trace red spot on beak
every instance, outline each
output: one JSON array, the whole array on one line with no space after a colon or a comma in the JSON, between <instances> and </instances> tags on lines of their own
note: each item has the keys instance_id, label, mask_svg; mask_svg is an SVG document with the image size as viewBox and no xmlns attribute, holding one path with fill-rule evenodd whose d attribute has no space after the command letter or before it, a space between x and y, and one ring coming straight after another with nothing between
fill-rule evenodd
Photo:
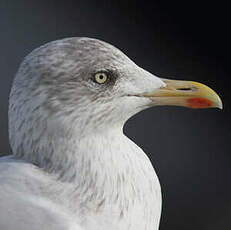
<instances>
[{"instance_id":1,"label":"red spot on beak","mask_svg":"<svg viewBox=\"0 0 231 230\"><path fill-rule=\"evenodd\" d=\"M202 98L191 98L187 100L187 103L190 108L207 108L211 106L212 104L212 102L206 99Z\"/></svg>"}]
</instances>

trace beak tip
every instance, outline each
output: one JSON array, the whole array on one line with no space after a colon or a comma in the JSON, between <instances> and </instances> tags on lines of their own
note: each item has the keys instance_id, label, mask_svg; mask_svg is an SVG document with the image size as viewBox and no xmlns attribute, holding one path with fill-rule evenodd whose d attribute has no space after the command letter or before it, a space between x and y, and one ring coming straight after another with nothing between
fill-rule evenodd
<instances>
[{"instance_id":1,"label":"beak tip","mask_svg":"<svg viewBox=\"0 0 231 230\"><path fill-rule=\"evenodd\" d=\"M218 95L217 106L215 106L221 110L223 109L223 105L222 101Z\"/></svg>"},{"instance_id":2,"label":"beak tip","mask_svg":"<svg viewBox=\"0 0 231 230\"><path fill-rule=\"evenodd\" d=\"M223 110L223 103L221 102L218 106L219 109L222 110Z\"/></svg>"}]
</instances>

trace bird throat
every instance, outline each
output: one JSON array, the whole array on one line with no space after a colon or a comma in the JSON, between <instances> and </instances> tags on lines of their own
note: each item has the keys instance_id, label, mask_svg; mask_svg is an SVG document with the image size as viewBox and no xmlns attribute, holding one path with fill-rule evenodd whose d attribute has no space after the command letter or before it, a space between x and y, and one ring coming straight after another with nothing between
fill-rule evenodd
<instances>
[{"instance_id":1,"label":"bird throat","mask_svg":"<svg viewBox=\"0 0 231 230\"><path fill-rule=\"evenodd\" d=\"M125 220L130 217L131 224L135 224L138 226L145 221L150 228L154 225L158 226L160 217L161 203L161 195L159 182L154 170L149 160L145 154L140 148L124 135L121 129L116 129L103 133L93 134L83 137L67 138L65 145L63 140L62 145L58 148L57 144L56 163L59 158L59 163L53 164L53 172L57 175L57 179L61 182L73 186L63 186L67 190L68 198L72 197L70 207L74 210L76 206L81 206L81 216L88 218L89 214L89 210L95 215L101 218L99 221L104 223L107 213L115 213L111 216L117 220ZM141 226L137 228L130 229L145 229ZM123 229L128 229L128 226L124 223L126 225ZM119 229L116 224L114 229ZM86 221L88 224L92 221Z\"/></svg>"}]
</instances>

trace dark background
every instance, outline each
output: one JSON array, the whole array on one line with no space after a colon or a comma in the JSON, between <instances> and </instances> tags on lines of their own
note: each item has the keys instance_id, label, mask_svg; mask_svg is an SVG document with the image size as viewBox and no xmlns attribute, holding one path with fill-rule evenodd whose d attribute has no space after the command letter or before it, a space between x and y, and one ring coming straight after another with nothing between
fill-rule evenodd
<instances>
[{"instance_id":1,"label":"dark background","mask_svg":"<svg viewBox=\"0 0 231 230\"><path fill-rule=\"evenodd\" d=\"M161 181L163 196L163 210L160 230L231 230L231 188L230 177L231 173L230 134L230 96L230 37L230 7L221 3L187 1L181 4L175 1L158 3L154 1L78 1L64 1L0 0L0 103L0 152L5 154L10 152L7 130L7 111L8 95L13 77L23 57L35 48L49 41L72 36L87 36L101 39L113 44L122 50L139 65L156 75L178 79L197 80L210 86L220 94L224 104L224 110L213 109L205 110L195 110L173 107L158 107L147 110L129 120L125 127L125 133L147 152L153 163Z\"/></svg>"}]
</instances>

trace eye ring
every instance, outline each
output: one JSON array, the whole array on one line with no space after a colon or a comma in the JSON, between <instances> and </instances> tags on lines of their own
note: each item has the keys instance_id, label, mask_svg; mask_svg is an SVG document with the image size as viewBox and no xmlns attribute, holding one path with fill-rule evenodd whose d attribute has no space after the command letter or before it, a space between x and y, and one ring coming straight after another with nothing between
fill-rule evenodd
<instances>
[{"instance_id":1,"label":"eye ring","mask_svg":"<svg viewBox=\"0 0 231 230\"><path fill-rule=\"evenodd\" d=\"M107 73L103 72L99 72L95 74L94 77L95 82L99 84L103 84L107 82L109 78Z\"/></svg>"}]
</instances>

